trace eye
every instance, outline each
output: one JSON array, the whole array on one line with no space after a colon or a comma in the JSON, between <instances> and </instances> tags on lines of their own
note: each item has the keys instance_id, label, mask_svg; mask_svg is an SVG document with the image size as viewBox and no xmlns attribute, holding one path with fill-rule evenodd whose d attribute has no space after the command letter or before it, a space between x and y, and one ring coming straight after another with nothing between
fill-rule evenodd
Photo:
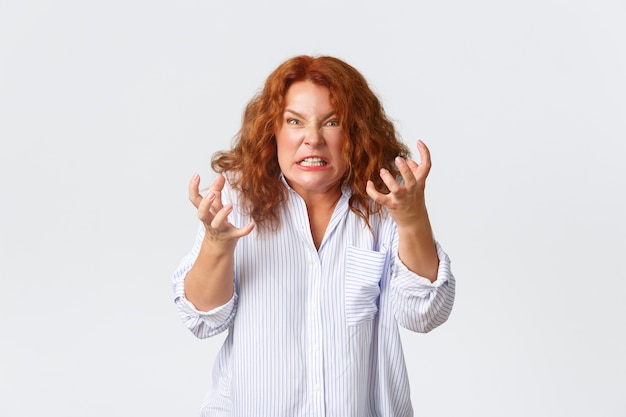
<instances>
[{"instance_id":1,"label":"eye","mask_svg":"<svg viewBox=\"0 0 626 417\"><path fill-rule=\"evenodd\" d=\"M286 120L287 124L294 125L299 125L302 123L299 120L291 118L289 118Z\"/></svg>"},{"instance_id":2,"label":"eye","mask_svg":"<svg viewBox=\"0 0 626 417\"><path fill-rule=\"evenodd\" d=\"M338 120L334 119L329 121L326 123L326 126L332 127L336 127L340 126L340 124Z\"/></svg>"}]
</instances>

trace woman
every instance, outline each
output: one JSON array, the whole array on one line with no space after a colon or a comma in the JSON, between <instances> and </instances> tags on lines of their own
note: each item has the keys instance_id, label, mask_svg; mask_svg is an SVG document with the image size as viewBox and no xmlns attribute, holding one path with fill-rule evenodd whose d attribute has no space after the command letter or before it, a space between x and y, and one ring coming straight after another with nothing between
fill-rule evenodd
<instances>
[{"instance_id":1,"label":"woman","mask_svg":"<svg viewBox=\"0 0 626 417\"><path fill-rule=\"evenodd\" d=\"M284 62L269 76L262 91L246 106L242 126L231 149L214 154L211 167L219 174L204 197L199 192L200 178L195 174L189 184L190 199L196 208L201 224L192 252L184 258L173 276L176 303L184 323L200 339L229 330L214 367L212 388L202 404L202 416L412 416L407 372L400 343L398 324L414 331L427 332L446 321L454 301L454 281L448 258L434 239L424 200L425 181L430 169L429 149L419 141L420 164L409 159L409 151L399 140L377 97L357 70L337 58L298 56Z\"/></svg>"}]
</instances>

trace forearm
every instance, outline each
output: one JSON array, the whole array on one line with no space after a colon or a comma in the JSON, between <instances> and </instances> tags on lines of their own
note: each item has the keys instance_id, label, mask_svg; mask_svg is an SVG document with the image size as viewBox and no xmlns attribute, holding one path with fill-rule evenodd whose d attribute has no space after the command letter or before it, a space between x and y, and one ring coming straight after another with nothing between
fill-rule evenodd
<instances>
[{"instance_id":1,"label":"forearm","mask_svg":"<svg viewBox=\"0 0 626 417\"><path fill-rule=\"evenodd\" d=\"M187 274L184 282L185 296L199 311L207 311L225 304L231 299L234 291L234 249L227 248L223 248L215 244L208 239L204 239L198 256L192 267Z\"/></svg>"},{"instance_id":2,"label":"forearm","mask_svg":"<svg viewBox=\"0 0 626 417\"><path fill-rule=\"evenodd\" d=\"M400 259L408 269L416 274L426 278L433 282L437 279L437 273L439 264L439 260L430 222L428 216L426 208L422 207L415 220L408 225L398 226L398 255Z\"/></svg>"},{"instance_id":3,"label":"forearm","mask_svg":"<svg viewBox=\"0 0 626 417\"><path fill-rule=\"evenodd\" d=\"M439 244L435 242L439 264L436 282L431 282L425 278L416 275L400 261L394 270L394 275L390 285L395 315L398 324L410 330L423 333L431 331L446 321L450 314L454 303L455 293L455 279L452 273L450 260Z\"/></svg>"}]
</instances>

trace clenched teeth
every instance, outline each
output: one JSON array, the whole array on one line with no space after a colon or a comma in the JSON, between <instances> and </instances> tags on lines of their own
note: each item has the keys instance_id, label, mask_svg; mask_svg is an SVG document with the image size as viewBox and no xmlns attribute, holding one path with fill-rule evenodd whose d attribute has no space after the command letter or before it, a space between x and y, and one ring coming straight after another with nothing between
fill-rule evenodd
<instances>
[{"instance_id":1,"label":"clenched teeth","mask_svg":"<svg viewBox=\"0 0 626 417\"><path fill-rule=\"evenodd\" d=\"M323 166L327 164L325 161L320 158L318 158L312 157L314 158L306 158L298 163L300 164L298 165L305 166Z\"/></svg>"}]
</instances>

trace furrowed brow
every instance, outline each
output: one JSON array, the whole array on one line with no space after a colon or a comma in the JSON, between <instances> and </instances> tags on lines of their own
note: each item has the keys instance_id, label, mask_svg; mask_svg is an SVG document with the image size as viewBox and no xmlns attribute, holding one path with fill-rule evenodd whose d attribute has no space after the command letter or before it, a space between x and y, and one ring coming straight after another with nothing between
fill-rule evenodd
<instances>
[{"instance_id":1,"label":"furrowed brow","mask_svg":"<svg viewBox=\"0 0 626 417\"><path fill-rule=\"evenodd\" d=\"M305 119L305 116L291 109L287 108L284 112L286 113L288 112L300 118ZM325 120L331 117L336 115L336 111L332 111L322 117L321 120Z\"/></svg>"}]
</instances>

